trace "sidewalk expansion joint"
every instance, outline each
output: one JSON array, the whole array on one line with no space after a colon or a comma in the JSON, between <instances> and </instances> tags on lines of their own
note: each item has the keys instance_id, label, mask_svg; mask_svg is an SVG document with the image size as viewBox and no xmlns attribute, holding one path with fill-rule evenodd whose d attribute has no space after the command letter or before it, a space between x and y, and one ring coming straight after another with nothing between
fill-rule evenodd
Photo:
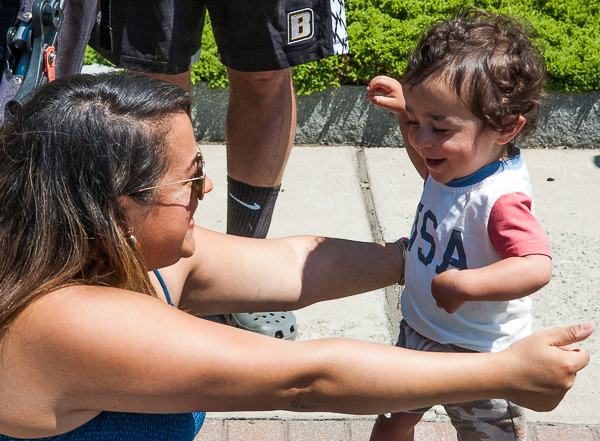
<instances>
[{"instance_id":1,"label":"sidewalk expansion joint","mask_svg":"<svg viewBox=\"0 0 600 441\"><path fill-rule=\"evenodd\" d=\"M383 234L376 214L374 202L370 187L370 183L364 149L359 147L356 151L357 165L357 172L363 197L368 220L373 239L376 242L383 242Z\"/></svg>"},{"instance_id":2,"label":"sidewalk expansion joint","mask_svg":"<svg viewBox=\"0 0 600 441\"><path fill-rule=\"evenodd\" d=\"M374 242L384 242L383 232L378 219L373 198L366 160L365 151L363 147L357 147L356 151L357 167L357 173L361 190L363 197L368 221L372 236ZM392 285L384 288L387 307L386 312L388 324L388 328L393 336L399 328L401 318L401 314L399 310L399 303L401 288L397 285Z\"/></svg>"}]
</instances>

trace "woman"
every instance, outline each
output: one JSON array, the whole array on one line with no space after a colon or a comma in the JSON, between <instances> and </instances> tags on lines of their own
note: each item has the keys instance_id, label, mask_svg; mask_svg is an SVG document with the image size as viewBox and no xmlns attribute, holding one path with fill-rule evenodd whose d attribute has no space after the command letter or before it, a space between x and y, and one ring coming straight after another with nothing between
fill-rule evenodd
<instances>
[{"instance_id":1,"label":"woman","mask_svg":"<svg viewBox=\"0 0 600 441\"><path fill-rule=\"evenodd\" d=\"M442 354L420 353L377 344L340 339L296 342L275 339L199 319L193 315L268 310L288 310L389 285L399 281L404 265L401 249L395 244L372 244L307 236L270 240L254 240L214 233L194 226L193 216L199 201L212 187L195 144L193 130L186 111L192 103L186 92L154 79L122 74L61 78L37 91L14 118L6 121L0 136L0 249L2 264L0 271L0 440L16 438L192 440L204 416L191 412L261 410L325 411L364 414L391 412L443 402L498 396L537 410L548 410L556 406L590 356L563 346L585 339L592 331L592 324L536 334L497 354ZM262 354L270 354L267 370Z\"/></svg>"}]
</instances>

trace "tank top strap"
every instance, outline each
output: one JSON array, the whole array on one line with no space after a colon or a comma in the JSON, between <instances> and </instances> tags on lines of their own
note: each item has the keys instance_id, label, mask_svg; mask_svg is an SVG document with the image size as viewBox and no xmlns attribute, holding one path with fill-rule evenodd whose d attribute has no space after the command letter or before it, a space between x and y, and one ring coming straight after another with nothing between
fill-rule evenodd
<instances>
[{"instance_id":1,"label":"tank top strap","mask_svg":"<svg viewBox=\"0 0 600 441\"><path fill-rule=\"evenodd\" d=\"M158 270L153 270L153 272L156 276L162 288L165 295L167 301L169 305L175 307L174 303L171 300L169 292L165 283L163 279Z\"/></svg>"}]
</instances>

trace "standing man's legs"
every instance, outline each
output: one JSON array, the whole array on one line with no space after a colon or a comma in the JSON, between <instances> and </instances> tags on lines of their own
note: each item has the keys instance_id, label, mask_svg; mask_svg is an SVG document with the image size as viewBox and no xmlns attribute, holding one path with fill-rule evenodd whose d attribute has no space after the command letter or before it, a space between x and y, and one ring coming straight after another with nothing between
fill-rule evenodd
<instances>
[{"instance_id":1,"label":"standing man's legs","mask_svg":"<svg viewBox=\"0 0 600 441\"><path fill-rule=\"evenodd\" d=\"M291 68L268 71L248 72L227 68L230 92L226 123L226 134L228 181L227 234L264 239L267 235L286 163L294 140L296 124L296 111ZM242 313L226 316L228 323L238 327L281 338L294 339L297 331L295 316L289 312L271 313Z\"/></svg>"},{"instance_id":2,"label":"standing man's legs","mask_svg":"<svg viewBox=\"0 0 600 441\"><path fill-rule=\"evenodd\" d=\"M229 195L228 202L227 233L249 237L265 238L267 234L286 163L294 140L296 121L296 111L292 80L291 69L260 72L244 72L228 68L230 94L226 125L227 160Z\"/></svg>"}]
</instances>

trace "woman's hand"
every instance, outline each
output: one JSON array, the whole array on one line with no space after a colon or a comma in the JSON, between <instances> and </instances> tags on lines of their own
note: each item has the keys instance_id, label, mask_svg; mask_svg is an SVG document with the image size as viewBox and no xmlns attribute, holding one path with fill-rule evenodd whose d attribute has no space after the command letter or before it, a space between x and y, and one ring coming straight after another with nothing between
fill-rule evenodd
<instances>
[{"instance_id":1,"label":"woman's hand","mask_svg":"<svg viewBox=\"0 0 600 441\"><path fill-rule=\"evenodd\" d=\"M514 370L513 374L504 376L508 383L504 385L510 392L505 394L507 399L521 406L537 411L550 411L558 405L566 393L573 385L577 372L588 364L590 357L587 351L572 347L573 343L585 340L593 331L594 325L591 321L580 325L538 332L531 336L517 342L504 351L494 354L503 357L502 362L509 373Z\"/></svg>"}]
</instances>

